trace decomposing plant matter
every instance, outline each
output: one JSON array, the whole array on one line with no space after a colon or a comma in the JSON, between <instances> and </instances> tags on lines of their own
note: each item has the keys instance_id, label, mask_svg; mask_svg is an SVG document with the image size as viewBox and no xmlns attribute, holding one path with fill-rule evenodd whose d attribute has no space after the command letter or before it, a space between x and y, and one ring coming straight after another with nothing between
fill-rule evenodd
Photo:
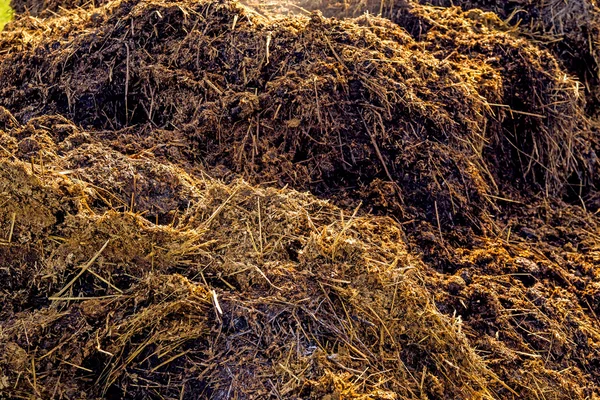
<instances>
[{"instance_id":1,"label":"decomposing plant matter","mask_svg":"<svg viewBox=\"0 0 600 400\"><path fill-rule=\"evenodd\" d=\"M381 17L348 13L333 19L300 2L293 14L276 14L228 0L158 1L121 0L54 11L48 4L42 17L21 16L0 33L0 348L0 398L182 398L445 399L466 398L591 399L599 396L600 331L598 325L600 243L597 124L586 106L584 87L553 50L516 33L494 13L409 4L380 9Z\"/></svg>"}]
</instances>

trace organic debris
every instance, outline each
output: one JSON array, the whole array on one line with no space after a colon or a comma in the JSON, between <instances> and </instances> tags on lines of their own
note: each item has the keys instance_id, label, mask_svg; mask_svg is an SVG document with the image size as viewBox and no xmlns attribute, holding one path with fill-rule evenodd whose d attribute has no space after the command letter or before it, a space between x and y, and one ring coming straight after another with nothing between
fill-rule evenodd
<instances>
[{"instance_id":1,"label":"organic debris","mask_svg":"<svg viewBox=\"0 0 600 400\"><path fill-rule=\"evenodd\" d=\"M161 164L151 156L136 161L96 142L72 125L71 135L55 140L49 136L58 129L51 119L41 119L10 132L3 142L13 142L13 150L43 142L36 156L16 152L4 155L0 164L3 205L0 226L12 225L0 248L2 264L12 266L2 270L2 327L0 341L3 393L16 397L27 396L81 398L107 397L139 398L151 395L226 398L239 396L262 397L271 395L321 398L328 393L358 398L409 398L435 390L458 396L491 396L505 386L470 347L457 319L440 314L422 283L422 263L408 254L401 227L388 218L357 217L309 195L286 190L258 189L238 179L227 186L209 177L193 178L172 164ZM143 217L154 207L171 206L174 198L188 198L188 204L175 210L167 224L152 223ZM132 175L139 181L171 186L167 197L162 187L131 187ZM105 168L102 182L90 183L98 168ZM114 211L115 204L126 203L131 196L129 210ZM89 165L77 161L88 154Z\"/></svg>"},{"instance_id":2,"label":"organic debris","mask_svg":"<svg viewBox=\"0 0 600 400\"><path fill-rule=\"evenodd\" d=\"M463 224L479 231L487 213L496 213L497 198L520 196L540 187L559 195L571 178L578 189L585 188L595 161L589 157L584 103L576 82L565 75L550 54L505 33L483 27L457 13L453 18L443 14L435 21L450 25L453 35L438 36L430 43L417 42L400 27L384 19L365 16L355 20L333 20L315 16L268 20L235 3L202 1L193 3L112 3L100 9L42 21L29 18L19 20L0 43L0 51L7 53L0 68L0 77L6 84L0 91L0 104L11 110L20 121L55 113L67 116L77 124L136 138L160 135L180 137L190 156L186 162L224 168L255 182L274 182L339 200L340 205L361 198L374 209L395 210L396 214L441 222L445 228ZM27 31L27 42L18 39ZM463 23L454 29L453 21Z\"/></svg>"},{"instance_id":3,"label":"organic debris","mask_svg":"<svg viewBox=\"0 0 600 400\"><path fill-rule=\"evenodd\" d=\"M363 15L353 19L334 19L301 10L300 15L275 15L228 0L160 1L116 0L97 7L76 8L43 18L20 16L0 36L0 303L0 395L10 398L171 398L448 399L463 398L592 399L600 396L600 328L597 317L600 313L600 209L597 124L587 111L582 87L550 52L515 34L495 14L410 4L392 19Z\"/></svg>"},{"instance_id":4,"label":"organic debris","mask_svg":"<svg viewBox=\"0 0 600 400\"><path fill-rule=\"evenodd\" d=\"M92 9L108 2L104 0L10 0L10 5L16 14L25 14L37 17L50 17L59 13L75 9Z\"/></svg>"},{"instance_id":5,"label":"organic debris","mask_svg":"<svg viewBox=\"0 0 600 400\"><path fill-rule=\"evenodd\" d=\"M441 11L453 14L470 11L480 14L480 10L492 12L497 15L492 17L497 28L509 32L516 37L523 37L554 54L567 70L576 75L584 86L593 106L587 110L594 113L600 99L600 10L595 0L503 0L499 1L477 0L343 0L336 1L324 0L288 0L273 2L264 2L256 0L244 0L259 9L288 13L317 10L330 17L357 17L366 12L388 18L400 24L407 14L443 7L454 9Z\"/></svg>"},{"instance_id":6,"label":"organic debris","mask_svg":"<svg viewBox=\"0 0 600 400\"><path fill-rule=\"evenodd\" d=\"M593 111L598 104L600 92L600 9L595 0L537 0L524 2L519 0L506 0L490 2L483 0L429 0L426 2L439 6L459 6L465 10L479 8L496 13L505 23L518 29L518 33L548 49L560 60L567 69L576 75L585 86L593 101L594 105Z\"/></svg>"},{"instance_id":7,"label":"organic debris","mask_svg":"<svg viewBox=\"0 0 600 400\"><path fill-rule=\"evenodd\" d=\"M238 397L345 398L495 398L500 395L532 398L541 393L558 398L584 398L597 390L593 364L599 360L600 333L588 304L598 304L597 264L600 250L592 232L598 232L598 218L578 222L569 214L578 236L561 248L561 233L550 227L537 226L536 244L516 237L510 241L479 238L473 250L456 250L452 274L440 273L409 253L402 226L389 218L347 213L327 202L287 189L259 189L237 179L226 185L206 175L194 177L150 152L141 157L128 157L59 117L42 117L9 129L2 137L4 153L0 162L2 201L0 258L2 262L2 301L0 346L3 393L10 397L38 396L143 398L154 395L220 398ZM557 215L550 206L530 214ZM562 227L563 221L547 221ZM156 213L171 208L171 214Z\"/></svg>"}]
</instances>

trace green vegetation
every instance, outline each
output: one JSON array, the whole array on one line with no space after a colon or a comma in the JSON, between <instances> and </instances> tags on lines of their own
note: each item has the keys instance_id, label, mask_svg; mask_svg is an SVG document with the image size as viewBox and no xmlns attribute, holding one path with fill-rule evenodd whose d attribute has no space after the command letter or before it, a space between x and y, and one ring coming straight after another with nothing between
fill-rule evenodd
<instances>
[{"instance_id":1,"label":"green vegetation","mask_svg":"<svg viewBox=\"0 0 600 400\"><path fill-rule=\"evenodd\" d=\"M0 30L3 29L4 25L12 19L13 13L13 12L10 6L10 0L0 0Z\"/></svg>"}]
</instances>

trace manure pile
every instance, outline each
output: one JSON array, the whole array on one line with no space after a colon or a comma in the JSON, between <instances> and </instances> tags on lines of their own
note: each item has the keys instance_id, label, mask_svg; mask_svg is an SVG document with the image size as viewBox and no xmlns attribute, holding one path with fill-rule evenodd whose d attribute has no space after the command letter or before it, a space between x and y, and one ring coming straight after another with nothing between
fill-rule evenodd
<instances>
[{"instance_id":1,"label":"manure pile","mask_svg":"<svg viewBox=\"0 0 600 400\"><path fill-rule=\"evenodd\" d=\"M526 18L509 6L488 11L424 5L413 1L379 2L242 4L231 0L115 0L101 2L24 2L14 8L21 14L0 35L0 399L44 399L600 399L600 139L595 110L596 64L578 70L577 57L595 60L596 35L556 1L552 9L564 18L560 33L551 29L546 8ZM540 37L551 33L564 36L560 43ZM584 0L588 15L596 15L596 6Z\"/></svg>"}]
</instances>

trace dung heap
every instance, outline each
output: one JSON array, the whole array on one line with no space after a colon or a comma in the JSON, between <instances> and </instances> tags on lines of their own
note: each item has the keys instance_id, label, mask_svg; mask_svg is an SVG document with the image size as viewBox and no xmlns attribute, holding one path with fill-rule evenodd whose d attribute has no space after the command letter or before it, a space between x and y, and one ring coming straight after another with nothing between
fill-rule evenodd
<instances>
[{"instance_id":1,"label":"dung heap","mask_svg":"<svg viewBox=\"0 0 600 400\"><path fill-rule=\"evenodd\" d=\"M328 18L317 12L304 15L273 15L228 0L160 1L120 0L17 19L0 34L0 298L0 395L10 398L203 398L422 399L523 398L592 399L600 396L600 329L596 315L600 314L600 210L597 124L586 105L584 87L551 52L514 33L495 14L408 4L395 17Z\"/></svg>"},{"instance_id":2,"label":"dung heap","mask_svg":"<svg viewBox=\"0 0 600 400\"><path fill-rule=\"evenodd\" d=\"M467 18L441 19L453 33L432 42L419 42L391 21L365 16L352 21L326 19L318 16L269 20L231 3L200 3L187 11L180 3L113 3L104 8L45 20L21 19L4 36L0 51L7 53L0 69L0 76L7 85L0 90L0 103L23 122L40 115L59 114L84 127L120 133L119 137L142 137L158 146L165 136L181 141L189 156L187 163L215 167L243 175L253 182L276 182L348 203L360 197L373 208L396 209L431 221L440 220L445 228L457 224L483 229L478 222L496 210L497 197L521 196L533 186L545 188L550 194L560 194L569 183L579 192L588 190L593 165L579 83L566 75L548 52Z\"/></svg>"},{"instance_id":3,"label":"dung heap","mask_svg":"<svg viewBox=\"0 0 600 400\"><path fill-rule=\"evenodd\" d=\"M600 25L600 9L594 0L573 0L569 1L553 0L537 0L524 2L517 0L506 0L490 2L483 0L452 1L446 0L432 0L426 2L439 6L459 6L465 10L479 8L496 13L507 24L518 29L518 34L524 36L550 50L563 64L566 68L577 76L584 85L593 102L593 110L597 107L600 96Z\"/></svg>"},{"instance_id":4,"label":"dung heap","mask_svg":"<svg viewBox=\"0 0 600 400\"><path fill-rule=\"evenodd\" d=\"M569 71L577 76L584 86L592 104L588 110L594 113L600 98L600 50L597 45L600 41L600 9L594 0L531 0L527 1L515 0L490 1L486 0L417 0L421 4L408 0L348 0L340 1L318 0L289 0L275 3L286 5L277 7L280 11L291 12L298 12L298 8L308 10L321 10L326 16L348 17L357 16L367 12L377 15L382 15L398 23L412 14L420 14L439 11L454 16L468 10L474 11L476 16L481 10L493 12L486 19L492 18L497 27L518 37L523 37L552 52ZM271 2L248 1L259 7L268 9ZM429 5L448 8L437 10ZM420 35L422 31L414 29L413 33ZM444 27L434 24L435 29Z\"/></svg>"}]
</instances>

